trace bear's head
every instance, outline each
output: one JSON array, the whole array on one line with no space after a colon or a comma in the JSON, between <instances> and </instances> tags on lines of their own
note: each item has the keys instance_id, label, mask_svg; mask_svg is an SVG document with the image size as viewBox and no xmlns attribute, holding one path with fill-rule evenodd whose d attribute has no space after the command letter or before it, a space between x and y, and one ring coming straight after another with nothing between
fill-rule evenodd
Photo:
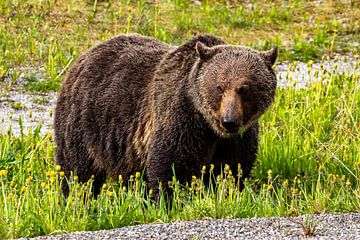
<instances>
[{"instance_id":1,"label":"bear's head","mask_svg":"<svg viewBox=\"0 0 360 240\"><path fill-rule=\"evenodd\" d=\"M274 100L277 83L276 76L272 68L277 56L278 51L276 47L269 51L261 52L244 47L227 45L219 45L211 47L207 47L202 42L197 42L195 47L198 58L192 70L191 74L194 80L192 88L192 94L196 108L200 111L213 130L222 137L230 137L240 132L245 130L267 110Z\"/></svg>"}]
</instances>

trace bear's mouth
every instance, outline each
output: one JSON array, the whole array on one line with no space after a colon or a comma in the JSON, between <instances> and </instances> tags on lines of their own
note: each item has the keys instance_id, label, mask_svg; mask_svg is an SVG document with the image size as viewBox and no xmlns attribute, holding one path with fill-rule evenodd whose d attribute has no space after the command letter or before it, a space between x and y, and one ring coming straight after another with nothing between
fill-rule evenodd
<instances>
[{"instance_id":1,"label":"bear's mouth","mask_svg":"<svg viewBox=\"0 0 360 240\"><path fill-rule=\"evenodd\" d=\"M241 126L235 126L231 128L225 128L221 123L220 126L221 131L228 135L235 135L239 133L240 129L244 128Z\"/></svg>"},{"instance_id":2,"label":"bear's mouth","mask_svg":"<svg viewBox=\"0 0 360 240\"><path fill-rule=\"evenodd\" d=\"M240 128L239 126L238 128L232 129L224 129L226 133L231 134L235 134L239 132Z\"/></svg>"}]
</instances>

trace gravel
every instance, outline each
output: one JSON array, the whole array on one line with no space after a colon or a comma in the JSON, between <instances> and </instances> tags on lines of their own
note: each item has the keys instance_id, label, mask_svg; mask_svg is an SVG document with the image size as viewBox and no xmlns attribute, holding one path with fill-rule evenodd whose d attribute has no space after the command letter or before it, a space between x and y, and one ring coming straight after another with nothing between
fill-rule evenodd
<instances>
[{"instance_id":1,"label":"gravel","mask_svg":"<svg viewBox=\"0 0 360 240\"><path fill-rule=\"evenodd\" d=\"M324 214L308 215L292 218L277 217L265 218L221 219L210 219L191 221L176 222L171 224L148 224L126 227L110 230L74 232L70 234L54 236L46 236L35 238L36 239L98 239L195 239L296 239L302 239L306 238L315 239L360 239L360 213L349 213L345 214ZM306 237L305 232L311 227L315 227L313 233Z\"/></svg>"}]
</instances>

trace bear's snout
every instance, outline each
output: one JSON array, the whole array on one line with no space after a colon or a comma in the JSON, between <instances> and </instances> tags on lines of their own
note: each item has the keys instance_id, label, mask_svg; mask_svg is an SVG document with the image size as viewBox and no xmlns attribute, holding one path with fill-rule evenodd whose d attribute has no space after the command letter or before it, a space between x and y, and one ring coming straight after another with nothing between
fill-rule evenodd
<instances>
[{"instance_id":1,"label":"bear's snout","mask_svg":"<svg viewBox=\"0 0 360 240\"><path fill-rule=\"evenodd\" d=\"M234 118L226 117L225 117L221 119L221 123L224 128L225 128L227 132L232 132L230 133L237 132L239 128L239 124L237 122Z\"/></svg>"},{"instance_id":2,"label":"bear's snout","mask_svg":"<svg viewBox=\"0 0 360 240\"><path fill-rule=\"evenodd\" d=\"M242 108L241 103L237 96L235 92L229 91L224 94L221 105L220 110L220 123L222 127L225 131L229 133L233 133L237 132L242 124Z\"/></svg>"}]
</instances>

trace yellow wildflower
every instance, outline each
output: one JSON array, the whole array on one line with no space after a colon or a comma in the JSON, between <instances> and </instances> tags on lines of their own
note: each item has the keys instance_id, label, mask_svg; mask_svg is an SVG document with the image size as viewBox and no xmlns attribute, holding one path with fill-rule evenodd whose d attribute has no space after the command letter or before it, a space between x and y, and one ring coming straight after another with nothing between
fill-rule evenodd
<instances>
[{"instance_id":1,"label":"yellow wildflower","mask_svg":"<svg viewBox=\"0 0 360 240\"><path fill-rule=\"evenodd\" d=\"M25 183L28 185L31 183L32 179L32 178L30 175L27 179L26 177Z\"/></svg>"},{"instance_id":2,"label":"yellow wildflower","mask_svg":"<svg viewBox=\"0 0 360 240\"><path fill-rule=\"evenodd\" d=\"M24 193L28 190L27 189L24 185L21 189L21 192Z\"/></svg>"},{"instance_id":3,"label":"yellow wildflower","mask_svg":"<svg viewBox=\"0 0 360 240\"><path fill-rule=\"evenodd\" d=\"M61 169L61 166L60 165L56 165L55 168L55 169L58 173Z\"/></svg>"},{"instance_id":4,"label":"yellow wildflower","mask_svg":"<svg viewBox=\"0 0 360 240\"><path fill-rule=\"evenodd\" d=\"M0 170L0 177L5 176L7 175L8 171L4 169L2 170Z\"/></svg>"}]
</instances>

